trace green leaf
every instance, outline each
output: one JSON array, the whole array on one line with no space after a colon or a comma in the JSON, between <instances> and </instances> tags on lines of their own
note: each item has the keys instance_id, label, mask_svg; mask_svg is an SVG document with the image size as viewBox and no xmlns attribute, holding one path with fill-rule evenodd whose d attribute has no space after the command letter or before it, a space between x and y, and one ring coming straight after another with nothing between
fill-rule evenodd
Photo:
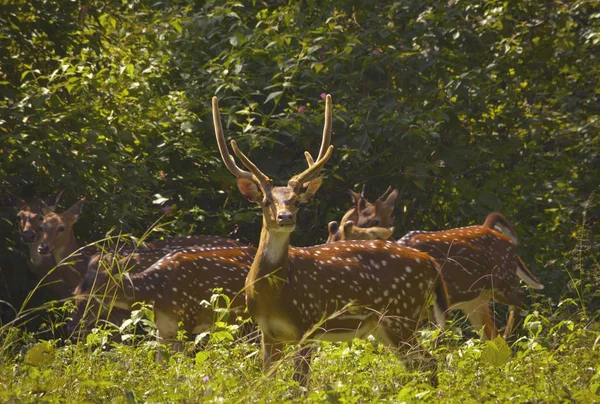
<instances>
[{"instance_id":1,"label":"green leaf","mask_svg":"<svg viewBox=\"0 0 600 404\"><path fill-rule=\"evenodd\" d=\"M181 19L176 19L169 22L169 23L179 34L183 34L182 33Z\"/></svg>"},{"instance_id":2,"label":"green leaf","mask_svg":"<svg viewBox=\"0 0 600 404\"><path fill-rule=\"evenodd\" d=\"M497 336L494 340L486 341L485 346L481 354L481 359L485 362L490 364L494 366L502 366L506 364L511 359L512 353L510 348L505 341L501 336Z\"/></svg>"},{"instance_id":3,"label":"green leaf","mask_svg":"<svg viewBox=\"0 0 600 404\"><path fill-rule=\"evenodd\" d=\"M267 97L264 103L265 104L272 100L276 97L280 96L283 92L284 91L277 91L270 93Z\"/></svg>"},{"instance_id":4,"label":"green leaf","mask_svg":"<svg viewBox=\"0 0 600 404\"><path fill-rule=\"evenodd\" d=\"M46 341L41 341L43 342L38 343L25 354L24 363L32 366L41 367L45 367L49 365L53 362L56 352L56 348Z\"/></svg>"},{"instance_id":5,"label":"green leaf","mask_svg":"<svg viewBox=\"0 0 600 404\"><path fill-rule=\"evenodd\" d=\"M126 66L126 71L131 79L135 78L134 77L134 68L133 64L130 64Z\"/></svg>"},{"instance_id":6,"label":"green leaf","mask_svg":"<svg viewBox=\"0 0 600 404\"><path fill-rule=\"evenodd\" d=\"M195 357L195 362L196 366L200 365L206 361L209 357L209 356L206 352L202 351L201 351L197 353Z\"/></svg>"}]
</instances>

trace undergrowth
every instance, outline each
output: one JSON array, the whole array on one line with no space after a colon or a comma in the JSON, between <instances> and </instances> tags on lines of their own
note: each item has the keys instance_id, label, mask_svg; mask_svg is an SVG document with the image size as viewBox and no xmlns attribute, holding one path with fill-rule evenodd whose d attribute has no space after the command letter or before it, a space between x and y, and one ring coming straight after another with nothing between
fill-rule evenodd
<instances>
[{"instance_id":1,"label":"undergrowth","mask_svg":"<svg viewBox=\"0 0 600 404\"><path fill-rule=\"evenodd\" d=\"M183 351L175 352L157 343L152 308L146 305L134 306L129 319L119 326L100 322L88 331L80 331L64 339L64 328L74 308L73 301L53 302L35 310L19 309L15 322L0 326L0 402L287 402L320 402L343 403L374 402L544 402L600 402L600 312L592 305L598 291L589 287L590 280L597 279L597 265L588 265L581 255L573 253L579 259L570 274L568 293L557 303L542 294L531 295L529 308L522 312L517 333L507 342L500 337L492 341L482 341L479 335L465 328L465 319L456 315L445 330L426 328L420 332L420 345L437 359L439 384L433 387L425 370L406 368L393 352L371 338L344 343L311 342L314 352L308 389L301 388L292 378L296 348L288 346L275 374L262 375L260 348L257 330L249 338L242 332L248 325L240 320L227 322L227 311L221 308L230 301L216 289L212 300L202 303L212 306L215 311L215 324L211 330L189 339L182 333ZM42 328L36 333L24 331L23 323L42 309L45 317ZM105 251L116 247L110 243L104 245ZM163 361L154 360L158 351Z\"/></svg>"}]
</instances>

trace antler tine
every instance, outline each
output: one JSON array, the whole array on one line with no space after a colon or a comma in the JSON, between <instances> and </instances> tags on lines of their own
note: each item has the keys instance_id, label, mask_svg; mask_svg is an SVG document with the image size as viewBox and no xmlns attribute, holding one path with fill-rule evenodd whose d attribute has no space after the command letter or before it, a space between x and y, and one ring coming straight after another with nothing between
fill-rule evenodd
<instances>
[{"instance_id":1,"label":"antler tine","mask_svg":"<svg viewBox=\"0 0 600 404\"><path fill-rule=\"evenodd\" d=\"M387 190L377 199L384 200L392 191L392 186L388 186Z\"/></svg>"},{"instance_id":2,"label":"antler tine","mask_svg":"<svg viewBox=\"0 0 600 404\"><path fill-rule=\"evenodd\" d=\"M297 184L302 184L315 178L328 160L331 156L334 148L334 146L330 145L327 150L327 151L323 157L312 165L305 171L293 177L288 181L288 185L293 186Z\"/></svg>"},{"instance_id":3,"label":"antler tine","mask_svg":"<svg viewBox=\"0 0 600 404\"><path fill-rule=\"evenodd\" d=\"M326 98L325 113L325 119L323 133L322 142L317 160L318 161L322 159L327 151L329 147L331 142L332 124L332 106L331 95L327 94Z\"/></svg>"},{"instance_id":4,"label":"antler tine","mask_svg":"<svg viewBox=\"0 0 600 404\"><path fill-rule=\"evenodd\" d=\"M360 194L364 199L365 193L366 184L363 184L361 194Z\"/></svg>"},{"instance_id":5,"label":"antler tine","mask_svg":"<svg viewBox=\"0 0 600 404\"><path fill-rule=\"evenodd\" d=\"M332 108L331 95L326 95L325 116L325 120L322 141L318 157L315 163L309 152L305 150L305 157L309 166L307 170L293 177L288 183L290 185L306 182L316 177L316 176L330 157L333 151L333 146L331 145L332 121Z\"/></svg>"},{"instance_id":6,"label":"antler tine","mask_svg":"<svg viewBox=\"0 0 600 404\"><path fill-rule=\"evenodd\" d=\"M218 104L218 99L215 95L212 99L212 108L214 127L219 150L223 161L225 165L235 177L242 178L253 179L252 173L247 171L242 170L236 165L234 158L230 154L226 143L222 126Z\"/></svg>"},{"instance_id":7,"label":"antler tine","mask_svg":"<svg viewBox=\"0 0 600 404\"><path fill-rule=\"evenodd\" d=\"M314 160L311 155L308 151L305 151L305 157L307 161L309 167L313 165L314 164Z\"/></svg>"},{"instance_id":8,"label":"antler tine","mask_svg":"<svg viewBox=\"0 0 600 404\"><path fill-rule=\"evenodd\" d=\"M257 179L262 185L271 181L268 176L261 172L255 164L251 162L249 158L239 149L235 140L232 140L231 143L232 148L235 154L242 162L251 172L250 174L256 181Z\"/></svg>"}]
</instances>

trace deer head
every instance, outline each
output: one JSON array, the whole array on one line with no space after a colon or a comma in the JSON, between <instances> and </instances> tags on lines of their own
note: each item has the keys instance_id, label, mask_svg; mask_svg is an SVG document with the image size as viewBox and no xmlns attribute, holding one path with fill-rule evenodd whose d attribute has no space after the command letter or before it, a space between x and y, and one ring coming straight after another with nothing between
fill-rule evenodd
<instances>
[{"instance_id":1,"label":"deer head","mask_svg":"<svg viewBox=\"0 0 600 404\"><path fill-rule=\"evenodd\" d=\"M85 198L77 202L70 208L61 214L56 214L47 206L41 207L44 214L44 219L41 225L43 233L40 244L38 248L39 253L44 255L53 254L55 257L61 254L73 239L73 226L81 213Z\"/></svg>"},{"instance_id":2,"label":"deer head","mask_svg":"<svg viewBox=\"0 0 600 404\"><path fill-rule=\"evenodd\" d=\"M352 190L348 190L355 204L344 216L341 222L342 224L350 220L354 222L356 226L360 228L377 227L390 227L393 222L392 215L398 194L398 190L390 187L373 203L369 202L364 196L364 190L359 194Z\"/></svg>"},{"instance_id":3,"label":"deer head","mask_svg":"<svg viewBox=\"0 0 600 404\"><path fill-rule=\"evenodd\" d=\"M258 204L262 209L264 227L270 232L285 233L290 234L295 228L298 205L309 201L315 195L323 180L317 176L320 171L332 154L333 148L330 144L332 114L330 94L326 97L325 118L325 123L320 151L316 163L309 153L305 151L305 156L309 167L301 173L292 177L285 186L274 186L271 179L259 170L255 164L243 153L239 149L235 141L231 140L231 146L235 154L249 171L243 170L239 168L230 154L226 144L219 111L217 97L213 97L212 106L215 132L222 160L230 171L237 179L237 184L242 195L250 201Z\"/></svg>"},{"instance_id":4,"label":"deer head","mask_svg":"<svg viewBox=\"0 0 600 404\"><path fill-rule=\"evenodd\" d=\"M19 223L19 231L22 242L26 244L36 244L41 240L42 234L41 226L43 219L42 205L43 206L50 211L54 211L64 191L62 190L55 195L48 198L40 203L27 203L22 199L8 192L7 192L10 203L14 206L17 211L17 219Z\"/></svg>"}]
</instances>

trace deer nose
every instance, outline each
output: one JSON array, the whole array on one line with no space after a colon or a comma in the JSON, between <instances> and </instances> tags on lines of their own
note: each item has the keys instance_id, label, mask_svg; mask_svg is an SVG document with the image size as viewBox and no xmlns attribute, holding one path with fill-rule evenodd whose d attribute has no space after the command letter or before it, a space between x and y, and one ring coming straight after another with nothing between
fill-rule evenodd
<instances>
[{"instance_id":1,"label":"deer nose","mask_svg":"<svg viewBox=\"0 0 600 404\"><path fill-rule=\"evenodd\" d=\"M289 225L294 224L293 217L293 215L288 211L282 211L284 212L280 212L277 216L277 223L280 225Z\"/></svg>"},{"instance_id":2,"label":"deer nose","mask_svg":"<svg viewBox=\"0 0 600 404\"><path fill-rule=\"evenodd\" d=\"M38 253L43 254L48 254L49 252L49 247L45 244L40 244L38 247Z\"/></svg>"},{"instance_id":3,"label":"deer nose","mask_svg":"<svg viewBox=\"0 0 600 404\"><path fill-rule=\"evenodd\" d=\"M23 242L28 243L34 242L36 237L36 233L34 231L30 230L26 230L21 233L21 237Z\"/></svg>"}]
</instances>

